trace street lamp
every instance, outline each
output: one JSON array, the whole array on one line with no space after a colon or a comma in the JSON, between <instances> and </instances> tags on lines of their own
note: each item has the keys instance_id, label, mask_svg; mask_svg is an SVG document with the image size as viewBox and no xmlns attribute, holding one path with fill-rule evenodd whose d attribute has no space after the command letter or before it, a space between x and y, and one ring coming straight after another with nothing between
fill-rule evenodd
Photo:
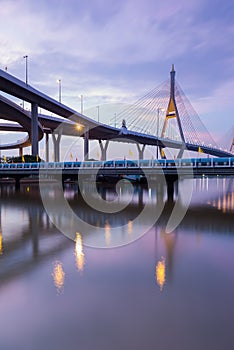
<instances>
[{"instance_id":1,"label":"street lamp","mask_svg":"<svg viewBox=\"0 0 234 350\"><path fill-rule=\"evenodd\" d=\"M101 106L97 106L97 119L99 123L99 107Z\"/></svg>"},{"instance_id":2,"label":"street lamp","mask_svg":"<svg viewBox=\"0 0 234 350\"><path fill-rule=\"evenodd\" d=\"M76 129L77 131L81 131L83 127L81 124L77 123L76 125Z\"/></svg>"},{"instance_id":3,"label":"street lamp","mask_svg":"<svg viewBox=\"0 0 234 350\"><path fill-rule=\"evenodd\" d=\"M28 55L26 55L22 57L25 59L25 81L27 85L28 83Z\"/></svg>"},{"instance_id":4,"label":"street lamp","mask_svg":"<svg viewBox=\"0 0 234 350\"><path fill-rule=\"evenodd\" d=\"M159 117L160 111L164 111L166 109L159 107L157 109L157 136L156 134L157 138L157 160L158 158L158 153L159 143L158 139L159 135Z\"/></svg>"},{"instance_id":5,"label":"street lamp","mask_svg":"<svg viewBox=\"0 0 234 350\"><path fill-rule=\"evenodd\" d=\"M61 79L58 79L57 81L59 88L59 101L61 104Z\"/></svg>"},{"instance_id":6,"label":"street lamp","mask_svg":"<svg viewBox=\"0 0 234 350\"><path fill-rule=\"evenodd\" d=\"M83 95L81 95L81 114L83 114Z\"/></svg>"}]
</instances>

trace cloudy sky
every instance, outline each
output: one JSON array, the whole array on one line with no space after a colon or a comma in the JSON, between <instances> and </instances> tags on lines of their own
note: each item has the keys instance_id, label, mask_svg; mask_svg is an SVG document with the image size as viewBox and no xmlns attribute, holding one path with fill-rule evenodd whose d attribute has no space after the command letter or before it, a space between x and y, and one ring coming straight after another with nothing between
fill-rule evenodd
<instances>
[{"instance_id":1,"label":"cloudy sky","mask_svg":"<svg viewBox=\"0 0 234 350\"><path fill-rule=\"evenodd\" d=\"M29 84L57 99L58 95L57 79L61 79L62 89L62 102L80 111L80 95L84 96L84 109L110 103L126 103L133 102L151 89L157 86L168 78L172 63L175 64L177 80L207 128L216 138L227 133L233 127L234 67L234 4L233 0L109 0L0 0L0 67L21 79L25 80L25 62L24 55L28 55Z\"/></svg>"}]
</instances>

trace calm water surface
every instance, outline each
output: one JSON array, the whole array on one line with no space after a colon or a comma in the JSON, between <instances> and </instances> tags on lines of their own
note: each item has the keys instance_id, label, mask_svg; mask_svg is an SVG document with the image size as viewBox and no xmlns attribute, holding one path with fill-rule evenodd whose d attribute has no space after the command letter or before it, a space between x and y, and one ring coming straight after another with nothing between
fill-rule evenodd
<instances>
[{"instance_id":1,"label":"calm water surface","mask_svg":"<svg viewBox=\"0 0 234 350\"><path fill-rule=\"evenodd\" d=\"M38 185L34 184L21 186L21 191L15 192L13 185L2 185L0 195L1 220L0 225L0 350L66 350L80 349L85 350L145 349L170 350L230 350L234 348L234 227L233 223L234 203L234 182L229 179L219 179L211 180L203 179L194 181L193 197L187 214L179 226L172 233L166 233L165 229L171 208L168 204L155 225L134 242L118 248L100 249L89 247L84 244L82 235L76 232L75 243L60 232L49 219L40 200ZM75 185L65 185L64 193L74 211L83 219L93 224L96 228L90 235L95 242L96 236L100 242L100 229L104 228L102 243L108 247L115 238L112 231L113 227L119 227L118 237L134 237L135 232L140 229L143 233L148 223L144 222L138 227L134 227L134 218L143 208L146 197L151 200L152 207L157 206L158 195L153 191L136 187L132 201L121 213L113 215L95 212L84 203ZM105 200L113 200L117 195L111 186L100 189ZM119 200L124 202L128 196L128 185L123 184ZM56 204L56 186L50 185L51 197ZM162 194L161 199L166 200Z\"/></svg>"}]
</instances>

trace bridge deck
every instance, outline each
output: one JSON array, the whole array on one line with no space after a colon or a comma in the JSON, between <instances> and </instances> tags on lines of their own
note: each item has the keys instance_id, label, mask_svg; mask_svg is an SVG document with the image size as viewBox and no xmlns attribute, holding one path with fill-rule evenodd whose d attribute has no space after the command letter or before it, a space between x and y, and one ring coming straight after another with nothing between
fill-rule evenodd
<instances>
[{"instance_id":1,"label":"bridge deck","mask_svg":"<svg viewBox=\"0 0 234 350\"><path fill-rule=\"evenodd\" d=\"M173 176L178 175L193 178L193 177L212 176L234 176L234 157L232 158L195 158L191 159L169 160L162 159L158 160L154 159L148 160L121 160L73 162L25 163L0 164L0 178L6 177L21 178L25 177L45 175L52 176L62 175L64 177L73 177L79 174L92 175L98 174L107 176L124 175L155 176L164 175Z\"/></svg>"}]
</instances>

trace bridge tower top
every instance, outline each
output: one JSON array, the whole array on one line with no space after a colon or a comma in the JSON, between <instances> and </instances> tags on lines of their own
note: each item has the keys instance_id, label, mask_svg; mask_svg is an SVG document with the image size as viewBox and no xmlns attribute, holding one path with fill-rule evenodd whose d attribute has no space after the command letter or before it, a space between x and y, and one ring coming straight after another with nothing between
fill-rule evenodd
<instances>
[{"instance_id":1,"label":"bridge tower top","mask_svg":"<svg viewBox=\"0 0 234 350\"><path fill-rule=\"evenodd\" d=\"M172 66L170 74L170 96L167 109L166 111L166 115L163 126L162 131L162 137L165 137L165 134L167 126L169 120L174 118L176 119L179 130L179 132L182 142L185 143L185 139L179 114L176 103L175 84L175 72L176 74L175 68L173 63Z\"/></svg>"},{"instance_id":2,"label":"bridge tower top","mask_svg":"<svg viewBox=\"0 0 234 350\"><path fill-rule=\"evenodd\" d=\"M174 64L172 64L172 68L170 73L171 81L170 94L170 96L173 100L175 97L175 73L176 73L175 71Z\"/></svg>"}]
</instances>

